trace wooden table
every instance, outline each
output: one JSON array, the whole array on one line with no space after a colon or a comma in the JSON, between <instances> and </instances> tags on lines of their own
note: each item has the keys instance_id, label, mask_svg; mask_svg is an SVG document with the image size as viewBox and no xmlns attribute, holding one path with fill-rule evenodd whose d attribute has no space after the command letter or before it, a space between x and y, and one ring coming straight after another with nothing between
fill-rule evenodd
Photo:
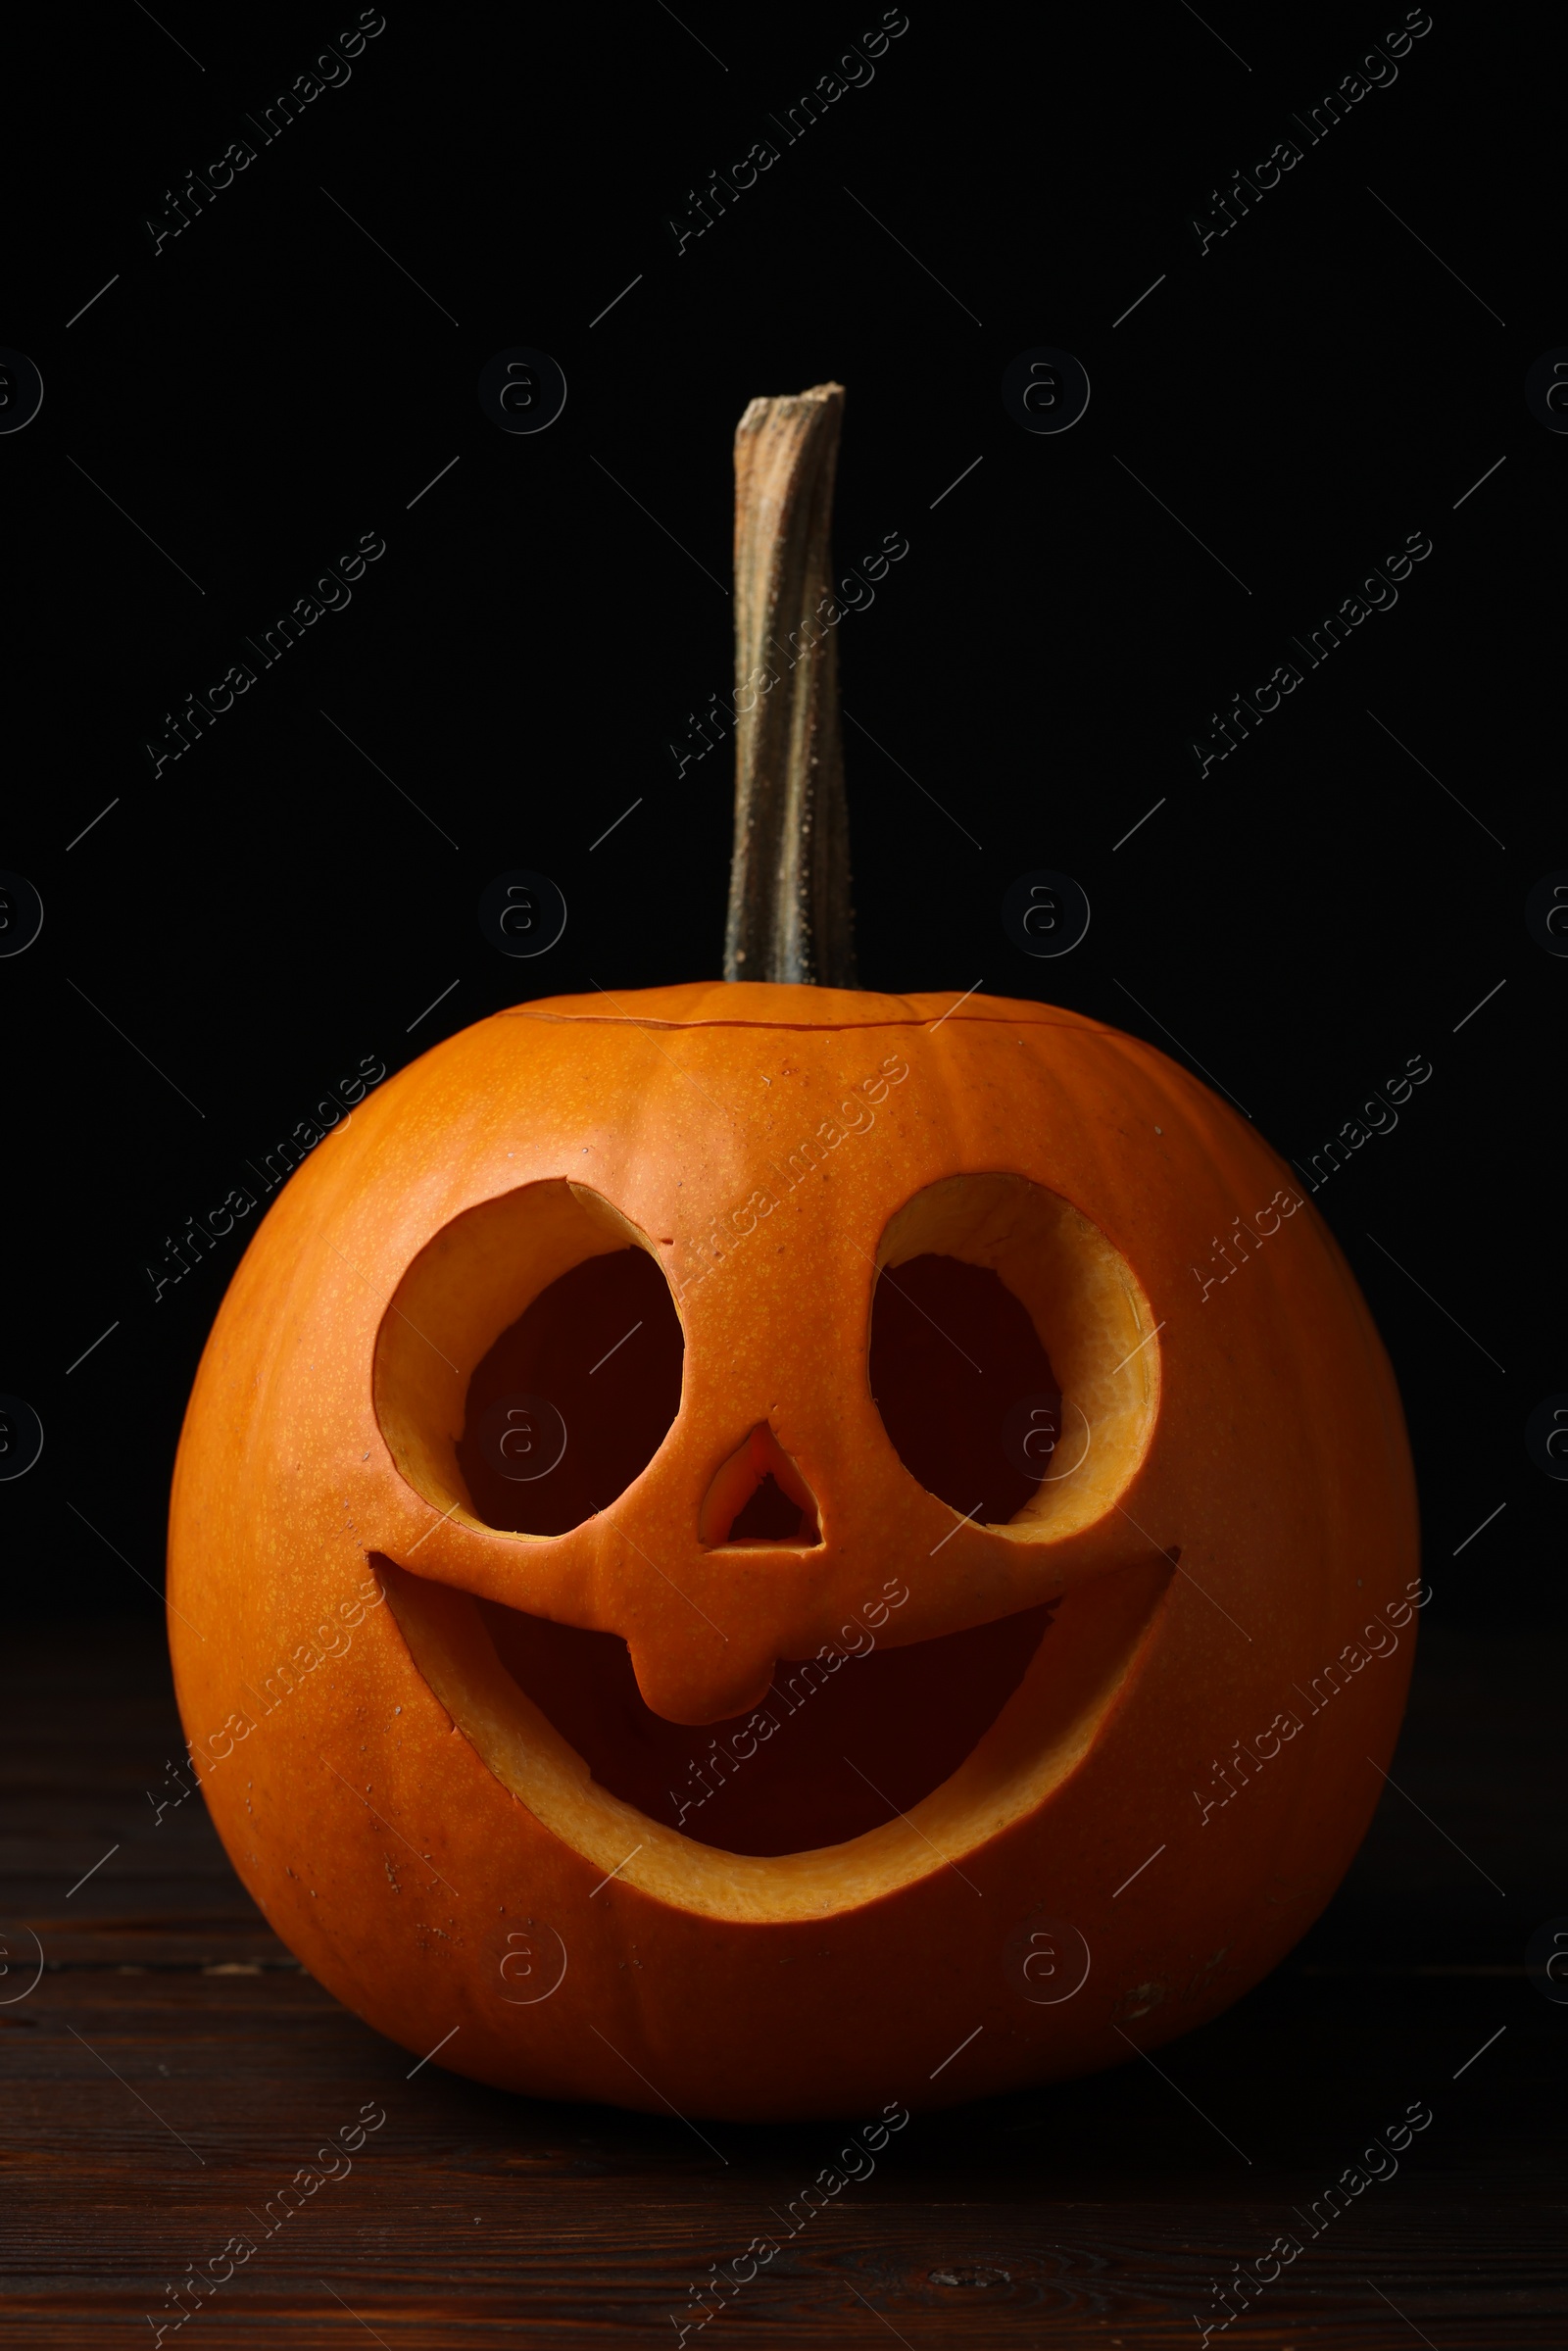
<instances>
[{"instance_id":1,"label":"wooden table","mask_svg":"<svg viewBox=\"0 0 1568 2351\"><path fill-rule=\"evenodd\" d=\"M11 1952L0 1989L6 2285L0 2335L6 2345L148 2343L174 2313L165 2290L220 2250L337 2128L368 2102L387 2117L343 2177L324 2187L167 2342L312 2346L673 2343L707 2265L736 2257L834 2150L831 2127L708 2128L723 2162L678 2122L505 2097L411 2060L337 2005L274 1941L239 1887L196 1799L156 1823L149 1796L181 1747L158 1629L142 1623L32 1628L13 1637L6 1670L0 1906ZM1409 1724L1374 1831L1332 1909L1276 1976L1204 2031L1105 2077L924 2118L690 2343L1087 2346L1195 2345L1215 2309L1209 2286L1254 2257L1413 2099L1434 2114L1391 2180L1368 2190L1216 2342L1283 2347L1335 2339L1363 2351L1568 2345L1561 2149L1567 2015L1525 1977L1526 1938L1568 1901L1564 1870L1560 1643L1426 1627Z\"/></svg>"}]
</instances>

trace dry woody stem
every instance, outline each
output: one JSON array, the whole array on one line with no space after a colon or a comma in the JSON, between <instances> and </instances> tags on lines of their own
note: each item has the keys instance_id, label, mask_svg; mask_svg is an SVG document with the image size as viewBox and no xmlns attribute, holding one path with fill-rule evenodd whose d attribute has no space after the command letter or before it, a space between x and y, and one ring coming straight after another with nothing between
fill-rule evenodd
<instances>
[{"instance_id":1,"label":"dry woody stem","mask_svg":"<svg viewBox=\"0 0 1568 2351\"><path fill-rule=\"evenodd\" d=\"M831 511L844 401L843 387L826 383L800 395L753 400L739 423L735 440L736 802L724 978L855 986L856 979L835 631L821 627L817 609L831 593Z\"/></svg>"}]
</instances>

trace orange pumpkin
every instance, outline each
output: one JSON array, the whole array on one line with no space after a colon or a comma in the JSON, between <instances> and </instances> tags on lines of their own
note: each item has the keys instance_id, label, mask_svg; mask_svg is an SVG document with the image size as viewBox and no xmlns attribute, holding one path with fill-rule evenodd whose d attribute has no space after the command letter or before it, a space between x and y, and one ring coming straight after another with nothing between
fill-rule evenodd
<instances>
[{"instance_id":1,"label":"orange pumpkin","mask_svg":"<svg viewBox=\"0 0 1568 2351\"><path fill-rule=\"evenodd\" d=\"M334 1994L410 2050L499 2086L703 2116L782 2117L956 2101L1108 2065L1207 2020L1271 1968L1327 1901L1367 1827L1399 1725L1417 1603L1415 1499L1396 1389L1368 1314L1329 1232L1250 1127L1157 1051L1099 1023L1036 1004L746 981L525 1004L454 1036L381 1088L296 1173L252 1242L208 1343L180 1445L171 1520L171 1633L180 1706L208 1803L238 1873L277 1933Z\"/></svg>"},{"instance_id":2,"label":"orange pumpkin","mask_svg":"<svg viewBox=\"0 0 1568 2351\"><path fill-rule=\"evenodd\" d=\"M1152 1048L1062 1011L983 998L900 999L745 983L537 1004L470 1027L390 1081L298 1171L249 1248L206 1350L177 1462L171 1553L172 1632L180 1703L212 1811L240 1876L279 1935L337 1996L407 2047L489 2082L541 2093L750 2117L966 2097L1102 2065L1208 2018L1270 1969L1327 1900L1369 1822L1398 1724L1409 1664L1415 1512L1397 1396L1372 1325L1328 1231L1250 1127ZM508 1481L506 1442L555 1445L538 1410L464 1473L473 1429L502 1396L545 1388L526 1326L552 1310L566 1451L542 1477ZM1007 1386L1008 1302L1020 1301L1051 1369ZM1005 1503L1019 1465L1060 1464L1004 1522L961 1515ZM1041 1413L1034 1463L1003 1427L1021 1400L1060 1391ZM1219 1235L1236 1270L1204 1297L1191 1267ZM788 1525L745 1533L766 1464ZM938 1452L955 1412L938 1498L899 1456ZM867 1378L882 1299L906 1326ZM562 1532L546 1524L565 1463L582 1464Z\"/></svg>"}]
</instances>

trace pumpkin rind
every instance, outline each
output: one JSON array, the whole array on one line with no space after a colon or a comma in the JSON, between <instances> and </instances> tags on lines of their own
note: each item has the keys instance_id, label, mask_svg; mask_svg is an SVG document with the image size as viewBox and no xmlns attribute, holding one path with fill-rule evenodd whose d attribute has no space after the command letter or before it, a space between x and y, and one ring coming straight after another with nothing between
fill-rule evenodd
<instances>
[{"instance_id":1,"label":"pumpkin rind","mask_svg":"<svg viewBox=\"0 0 1568 2351\"><path fill-rule=\"evenodd\" d=\"M515 2090L745 2119L840 2112L873 2098L938 2105L1107 2065L1205 2021L1272 1968L1330 1897L1372 1815L1400 1720L1413 1644L1416 1503L1397 1393L1377 1334L1330 1233L1252 1128L1160 1053L1108 1027L1039 1004L766 985L700 985L524 1004L456 1035L387 1083L309 1157L255 1234L213 1329L186 1417L171 1507L170 1628L180 1706L210 1808L238 1873L280 1936L343 2001L419 2056L457 2026L438 2062ZM891 1573L909 1586L886 1641L927 1641L1062 1596L1030 1677L956 1780L867 1838L775 1861L725 1857L560 1776L536 1800L465 1643L472 1594L626 1639L647 1703L694 1727L738 1710L780 1657L810 1656ZM395 1295L438 1234L523 1188L568 1186L611 1210L665 1269L686 1333L680 1413L647 1471L596 1519L552 1539L495 1533L399 1468L377 1411L377 1359L398 1362ZM1134 1405L1113 1498L1070 1532L1043 1538L961 1522L903 1468L875 1412L864 1366L879 1248L906 1203L957 1178L1018 1178L1074 1209L1129 1273ZM704 1546L697 1519L716 1470L758 1425L768 1428L821 1507L822 1543L749 1550ZM1019 1984L1016 1936L1032 1917L1069 1921L1089 1946L1088 1981L1054 2005ZM565 1976L545 1999L497 1996L496 1938L533 1920L564 1946ZM1222 1286L1201 1290L1213 1238L1288 1199ZM444 1705L400 1627L396 1598L414 1585L415 1642L450 1641ZM1391 1602L1405 1614L1376 1656L1360 1631ZM1300 1725L1262 1758L1257 1735L1286 1715ZM836 1129L808 1165L799 1145Z\"/></svg>"}]
</instances>

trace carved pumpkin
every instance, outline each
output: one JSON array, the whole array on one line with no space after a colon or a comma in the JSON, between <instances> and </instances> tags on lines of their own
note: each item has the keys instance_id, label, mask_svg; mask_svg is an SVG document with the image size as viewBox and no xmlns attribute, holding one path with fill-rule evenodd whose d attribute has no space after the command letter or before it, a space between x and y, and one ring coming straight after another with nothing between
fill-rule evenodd
<instances>
[{"instance_id":1,"label":"carved pumpkin","mask_svg":"<svg viewBox=\"0 0 1568 2351\"><path fill-rule=\"evenodd\" d=\"M410 2050L499 2086L688 2114L761 2118L955 2101L1109 2064L1209 2018L1271 1968L1327 1900L1368 1824L1408 1680L1416 1514L1396 1389L1368 1315L1330 1235L1252 1129L1158 1052L1098 1023L1034 1004L742 980L521 1005L457 1035L383 1086L296 1174L249 1247L204 1354L175 1470L170 1621L181 1709L209 1805L238 1873L279 1935L332 1992Z\"/></svg>"}]
</instances>

